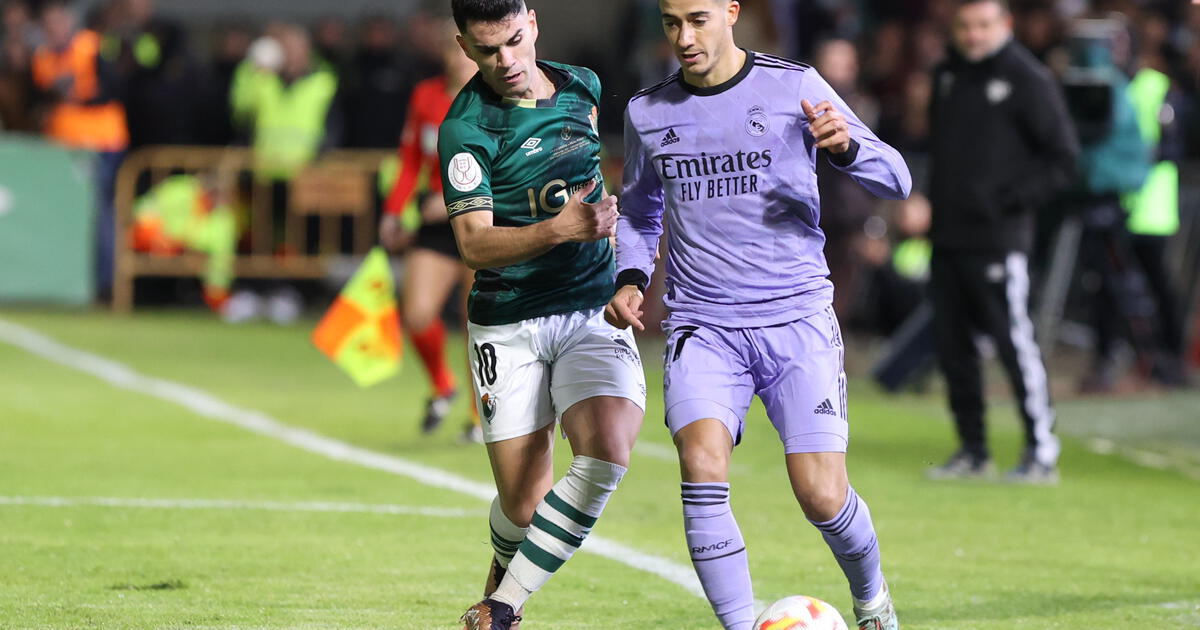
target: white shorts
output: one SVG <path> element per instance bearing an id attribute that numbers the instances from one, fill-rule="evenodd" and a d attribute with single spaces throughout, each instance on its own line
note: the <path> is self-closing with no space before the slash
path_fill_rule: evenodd
<path id="1" fill-rule="evenodd" d="M 640 357 L 631 329 L 619 330 L 604 321 L 603 309 L 599 308 L 531 319 L 499 326 L 468 325 L 473 379 L 485 442 L 490 443 L 530 434 L 552 423 L 574 404 L 590 398 L 604 396 L 630 399 L 645 411 L 646 385 Z"/>

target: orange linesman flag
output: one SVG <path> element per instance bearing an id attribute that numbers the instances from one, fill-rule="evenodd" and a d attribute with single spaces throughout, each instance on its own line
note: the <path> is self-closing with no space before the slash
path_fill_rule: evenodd
<path id="1" fill-rule="evenodd" d="M 396 375 L 400 370 L 402 352 L 401 333 L 391 270 L 386 252 L 377 246 L 368 255 L 312 334 L 312 343 L 342 369 L 362 388 L 370 387 Z"/>

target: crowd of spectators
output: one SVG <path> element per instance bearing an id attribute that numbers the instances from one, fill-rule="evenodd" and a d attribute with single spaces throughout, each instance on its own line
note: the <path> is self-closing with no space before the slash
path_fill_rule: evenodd
<path id="1" fill-rule="evenodd" d="M 922 152 L 928 136 L 928 105 L 931 93 L 930 70 L 945 56 L 954 0 L 744 0 L 738 39 L 753 48 L 811 63 L 825 75 L 864 120 L 890 143 L 905 152 Z M 181 23 L 157 12 L 153 0 L 104 0 L 78 19 L 77 26 L 101 35 L 100 58 L 110 71 L 103 77 L 108 94 L 126 105 L 131 147 L 162 143 L 222 145 L 240 140 L 228 102 L 235 72 L 259 35 L 277 33 L 293 25 L 234 19 L 201 26 Z M 436 10 L 424 7 L 402 17 L 384 13 L 363 16 L 355 22 L 333 14 L 301 27 L 304 46 L 311 46 L 316 63 L 338 76 L 339 147 L 394 147 L 412 86 L 438 72 Z M 1164 0 L 1012 0 L 1018 39 L 1046 64 L 1056 65 L 1071 19 L 1087 14 L 1116 13 L 1126 18 L 1135 50 L 1135 65 L 1149 65 L 1167 73 L 1189 94 L 1200 92 L 1200 6 Z M 62 95 L 37 84 L 32 72 L 38 48 L 52 46 L 53 8 L 73 6 L 60 0 L 2 0 L 0 14 L 0 129 L 26 131 L 43 131 L 50 106 Z M 612 5 L 624 15 L 619 23 L 632 45 L 612 46 L 598 54 L 590 49 L 557 52 L 578 62 L 593 61 L 616 102 L 673 70 L 673 59 L 657 23 L 657 0 L 626 0 Z M 619 111 L 605 117 L 620 125 Z"/>
<path id="2" fill-rule="evenodd" d="M 439 50 L 429 36 L 435 16 L 427 11 L 417 11 L 402 20 L 385 13 L 366 15 L 353 24 L 341 17 L 328 16 L 307 25 L 233 18 L 203 25 L 180 22 L 158 12 L 153 0 L 104 0 L 83 14 L 75 4 L 58 0 L 3 0 L 0 4 L 0 130 L 43 133 L 52 111 L 66 96 L 54 86 L 39 85 L 33 69 L 38 51 L 65 47 L 69 42 L 52 42 L 52 29 L 66 11 L 70 36 L 80 32 L 96 33 L 100 41 L 96 62 L 104 93 L 95 97 L 121 102 L 126 112 L 130 148 L 158 144 L 226 145 L 250 141 L 248 127 L 239 126 L 230 101 L 238 67 L 247 59 L 255 42 L 264 36 L 275 36 L 288 56 L 276 71 L 286 75 L 286 60 L 303 72 L 328 70 L 337 78 L 336 120 L 329 123 L 338 132 L 325 143 L 345 147 L 394 148 L 412 85 L 438 72 Z"/>

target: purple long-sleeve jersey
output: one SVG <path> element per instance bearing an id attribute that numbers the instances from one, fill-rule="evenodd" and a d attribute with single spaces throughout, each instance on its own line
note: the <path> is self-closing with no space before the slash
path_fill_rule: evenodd
<path id="1" fill-rule="evenodd" d="M 819 226 L 820 206 L 815 166 L 818 153 L 800 102 L 805 99 L 815 105 L 827 100 L 846 116 L 852 140 L 850 152 L 826 157 L 875 195 L 893 200 L 908 197 L 912 178 L 901 156 L 865 126 L 812 67 L 806 65 L 765 54 L 749 52 L 743 69 L 727 83 L 706 89 L 688 85 L 678 74 L 637 94 L 626 109 L 624 185 L 618 229 L 617 264 L 623 276 L 651 275 L 665 215 L 668 237 L 666 303 L 673 321 L 735 328 L 768 326 L 794 321 L 829 306 L 833 289 L 823 251 L 825 238 Z"/>

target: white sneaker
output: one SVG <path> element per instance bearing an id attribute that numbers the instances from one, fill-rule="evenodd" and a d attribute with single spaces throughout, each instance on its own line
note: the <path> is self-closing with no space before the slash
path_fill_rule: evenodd
<path id="1" fill-rule="evenodd" d="M 854 611 L 857 621 L 858 630 L 899 630 L 899 622 L 887 584 L 884 583 L 881 595 L 875 598 L 879 603 L 870 608 L 866 607 L 872 602 L 861 602 L 855 599 L 854 606 Z"/>
<path id="2" fill-rule="evenodd" d="M 243 290 L 234 293 L 224 305 L 221 310 L 221 317 L 226 323 L 239 324 L 250 322 L 259 319 L 263 314 L 263 306 L 262 299 L 254 292 Z"/>
<path id="3" fill-rule="evenodd" d="M 289 287 L 275 292 L 267 299 L 265 307 L 266 315 L 274 324 L 286 326 L 295 323 L 301 314 L 303 305 L 302 298 L 296 290 Z"/>

